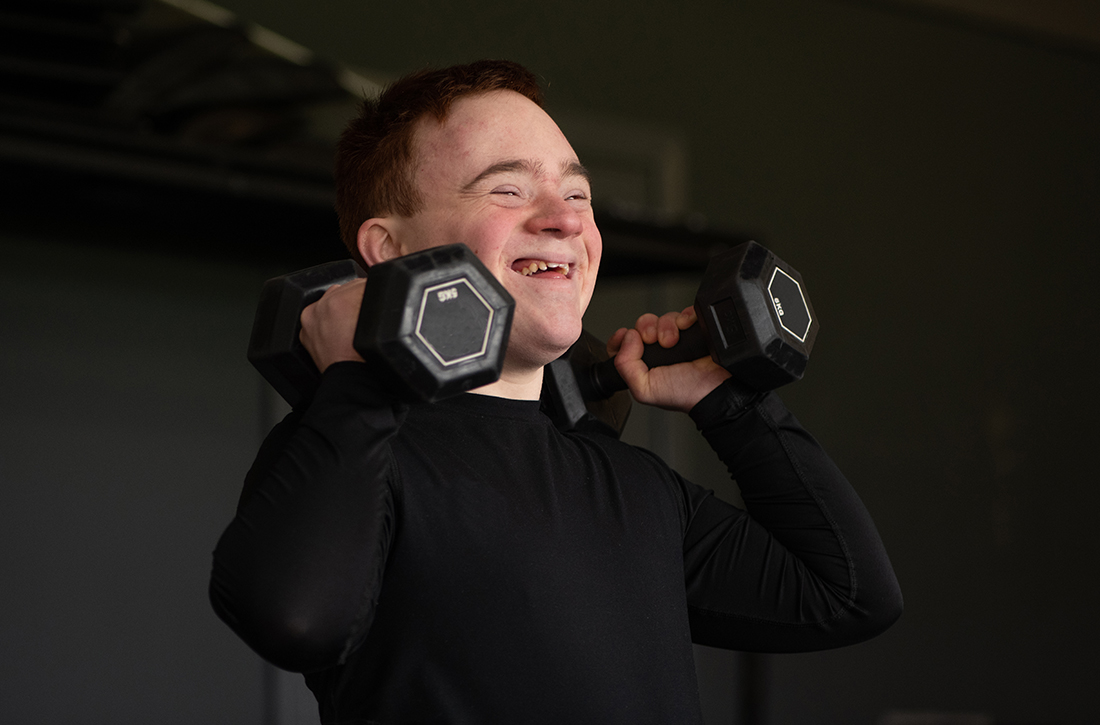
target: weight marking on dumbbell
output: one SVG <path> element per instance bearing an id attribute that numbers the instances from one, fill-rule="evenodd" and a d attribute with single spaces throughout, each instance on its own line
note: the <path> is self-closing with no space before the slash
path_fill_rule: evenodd
<path id="1" fill-rule="evenodd" d="M 464 277 L 425 288 L 420 303 L 415 331 L 415 335 L 438 362 L 446 367 L 483 357 L 486 353 L 495 313 L 493 307 L 468 279 Z M 430 340 L 424 331 L 425 314 L 433 295 L 438 303 L 442 304 L 458 301 L 460 296 L 460 287 L 470 292 L 483 308 L 486 316 L 476 326 L 484 331 L 480 338 L 480 347 L 465 354 L 449 357 L 438 349 L 438 345 Z M 472 339 L 467 335 L 457 335 L 458 339 L 465 340 Z"/>
<path id="2" fill-rule="evenodd" d="M 780 326 L 801 342 L 804 343 L 811 327 L 812 319 L 801 286 L 797 280 L 777 266 L 768 285 L 768 291 L 778 318 Z M 786 310 L 780 300 L 785 294 L 789 300 Z"/>

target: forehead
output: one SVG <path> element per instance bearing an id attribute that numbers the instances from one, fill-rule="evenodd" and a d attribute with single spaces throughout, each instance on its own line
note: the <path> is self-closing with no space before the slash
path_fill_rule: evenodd
<path id="1" fill-rule="evenodd" d="M 417 181 L 419 185 L 436 182 L 469 183 L 491 165 L 512 161 L 529 161 L 539 168 L 556 173 L 578 159 L 564 135 L 545 111 L 524 96 L 511 91 L 495 91 L 457 99 L 443 123 L 431 117 L 422 118 L 418 123 L 415 136 Z"/>

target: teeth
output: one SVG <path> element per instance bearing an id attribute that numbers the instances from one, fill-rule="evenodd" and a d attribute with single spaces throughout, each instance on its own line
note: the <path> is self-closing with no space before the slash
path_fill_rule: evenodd
<path id="1" fill-rule="evenodd" d="M 560 270 L 564 273 L 568 273 L 569 265 L 565 263 L 544 262 L 546 261 L 532 261 L 531 264 L 521 269 L 521 274 L 528 276 L 540 271 L 546 271 L 549 269 L 555 269 Z"/>

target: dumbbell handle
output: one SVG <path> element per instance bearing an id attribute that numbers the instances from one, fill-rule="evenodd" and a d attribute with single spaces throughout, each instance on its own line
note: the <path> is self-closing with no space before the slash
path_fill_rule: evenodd
<path id="1" fill-rule="evenodd" d="M 346 283 L 365 275 L 364 271 L 352 260 L 342 260 L 312 267 L 268 280 L 263 286 L 248 346 L 248 359 L 284 399 L 296 408 L 310 399 L 320 379 L 320 374 L 310 355 L 299 342 L 300 316 L 305 306 L 318 300 L 331 285 Z"/>
<path id="2" fill-rule="evenodd" d="M 696 324 L 680 332 L 680 339 L 673 347 L 665 348 L 658 343 L 645 345 L 642 360 L 650 368 L 692 361 L 710 355 L 707 338 L 700 325 Z M 626 390 L 628 386 L 614 365 L 614 357 L 594 364 L 585 369 L 576 371 L 578 385 L 585 400 L 604 400 L 620 390 Z"/>

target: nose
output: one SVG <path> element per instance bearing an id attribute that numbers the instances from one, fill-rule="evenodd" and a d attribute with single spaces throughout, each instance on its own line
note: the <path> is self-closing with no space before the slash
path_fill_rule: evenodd
<path id="1" fill-rule="evenodd" d="M 548 194 L 541 198 L 527 224 L 528 231 L 535 234 L 548 234 L 555 237 L 564 239 L 579 235 L 583 229 L 583 220 L 581 214 L 567 200 Z"/>

